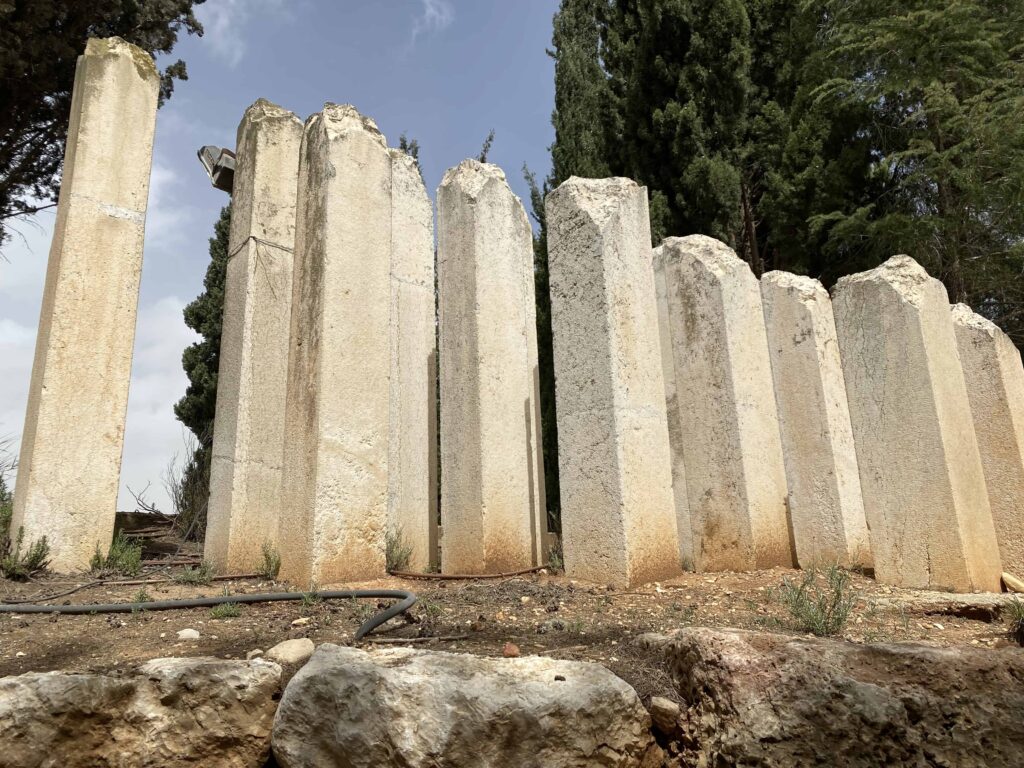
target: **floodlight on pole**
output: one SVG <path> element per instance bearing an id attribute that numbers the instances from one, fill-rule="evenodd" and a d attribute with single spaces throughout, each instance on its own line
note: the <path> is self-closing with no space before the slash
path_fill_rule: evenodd
<path id="1" fill-rule="evenodd" d="M 200 160 L 214 187 L 230 194 L 233 188 L 233 180 L 236 161 L 235 153 L 228 149 L 211 145 L 207 145 L 200 148 L 197 153 Z"/>

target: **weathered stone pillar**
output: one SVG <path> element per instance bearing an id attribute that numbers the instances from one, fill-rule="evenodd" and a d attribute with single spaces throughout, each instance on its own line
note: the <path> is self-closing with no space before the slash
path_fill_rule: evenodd
<path id="1" fill-rule="evenodd" d="M 830 297 L 818 280 L 773 270 L 762 276 L 761 290 L 789 494 L 789 509 L 797 560 L 801 567 L 830 564 L 872 566 L 871 552 L 845 385 Z"/>
<path id="2" fill-rule="evenodd" d="M 391 352 L 390 431 L 388 470 L 389 529 L 410 553 L 408 569 L 421 571 L 438 565 L 436 461 L 436 361 L 433 209 L 415 161 L 404 152 L 392 148 L 391 217 L 392 231 L 390 337 Z"/>
<path id="3" fill-rule="evenodd" d="M 873 270 L 842 278 L 835 287 L 833 305 L 857 451 L 867 520 L 870 528 L 876 578 L 882 582 L 905 587 L 998 591 L 1000 579 L 1000 561 L 983 472 L 945 288 L 910 257 L 897 255 Z"/>
<path id="4" fill-rule="evenodd" d="M 52 569 L 59 571 L 86 569 L 97 547 L 105 553 L 113 534 L 132 358 L 159 82 L 158 73 L 150 54 L 118 38 L 90 39 L 77 64 L 62 182 L 44 292 L 14 503 L 13 532 L 23 526 L 26 538 L 49 537 Z"/>
<path id="5" fill-rule="evenodd" d="M 260 561 L 262 543 L 275 544 L 280 513 L 295 220 L 295 205 L 299 152 L 304 127 L 296 115 L 260 98 L 246 112 L 238 128 L 228 260 L 225 285 L 223 323 L 205 549 L 205 557 L 221 572 L 249 572 Z"/>
<path id="6" fill-rule="evenodd" d="M 530 567 L 541 562 L 544 518 L 543 475 L 535 381 L 537 361 L 532 235 L 525 211 L 506 183 L 504 173 L 496 166 L 468 160 L 447 172 L 438 190 L 438 268 L 440 323 L 441 458 L 442 571 L 448 573 L 500 572 Z"/>
<path id="7" fill-rule="evenodd" d="M 392 227 L 391 186 L 392 158 L 375 123 L 348 105 L 329 104 L 306 121 L 300 157 L 296 221 L 296 238 L 285 435 L 283 502 L 279 531 L 282 576 L 299 584 L 374 578 L 385 573 L 385 531 L 388 515 L 388 473 L 391 363 L 390 334 Z"/>
<path id="8" fill-rule="evenodd" d="M 594 180 L 572 177 L 550 194 L 546 201 L 554 347 L 564 559 L 569 576 L 622 586 L 677 576 L 681 562 L 665 406 L 665 387 L 661 366 L 654 278 L 650 263 L 650 231 L 646 189 L 625 178 Z"/>
<path id="9" fill-rule="evenodd" d="M 667 326 L 672 351 L 672 367 L 667 369 L 666 378 L 674 378 L 675 399 L 667 407 L 676 409 L 680 427 L 671 448 L 684 465 L 691 530 L 693 566 L 699 571 L 746 570 L 794 564 L 786 508 L 787 488 L 759 285 L 747 264 L 722 242 L 700 235 L 666 240 L 654 252 L 654 269 L 664 273 Z"/>
<path id="10" fill-rule="evenodd" d="M 956 304 L 952 313 L 956 337 L 983 468 L 1003 570 L 1024 578 L 1024 369 L 1019 351 L 1002 330 L 964 305 Z"/>

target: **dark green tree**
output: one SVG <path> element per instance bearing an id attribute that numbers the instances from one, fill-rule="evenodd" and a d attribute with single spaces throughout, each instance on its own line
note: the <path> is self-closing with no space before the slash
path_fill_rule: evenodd
<path id="1" fill-rule="evenodd" d="M 191 9 L 205 0 L 0 0 L 0 247 L 8 237 L 10 220 L 55 204 L 63 160 L 77 57 L 83 53 L 87 38 L 118 36 L 154 54 L 171 52 L 181 32 L 201 35 L 203 30 Z M 171 96 L 175 79 L 188 79 L 185 64 L 180 59 L 162 72 L 161 101 Z"/>
<path id="2" fill-rule="evenodd" d="M 186 348 L 182 357 L 182 364 L 189 381 L 185 394 L 174 406 L 175 415 L 195 436 L 198 447 L 186 457 L 181 477 L 175 481 L 171 494 L 179 517 L 178 527 L 192 538 L 201 539 L 204 532 L 215 414 L 226 274 L 228 259 L 231 208 L 230 204 L 222 209 L 214 228 L 215 235 L 209 241 L 210 260 L 204 280 L 204 291 L 183 310 L 185 324 L 201 336 L 200 340 Z"/>

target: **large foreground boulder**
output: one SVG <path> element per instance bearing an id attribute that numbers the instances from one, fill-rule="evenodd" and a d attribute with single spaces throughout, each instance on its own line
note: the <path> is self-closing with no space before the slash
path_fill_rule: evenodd
<path id="1" fill-rule="evenodd" d="M 711 766 L 809 766 L 842 765 L 846 768 L 885 766 L 944 766 L 997 768 L 1024 764 L 1024 649 L 937 648 L 918 644 L 861 645 L 842 641 L 739 631 L 690 628 L 668 635 L 644 635 L 639 642 L 663 649 L 678 689 L 686 703 L 680 716 L 681 741 L 684 764 Z"/>
<path id="2" fill-rule="evenodd" d="M 277 664 L 257 659 L 247 662 L 202 658 L 156 659 L 127 674 L 32 673 L 0 679 L 0 764 L 5 768 L 168 768 L 200 765 L 206 768 L 259 768 L 269 756 L 270 732 L 280 687 L 281 669 Z"/>
<path id="3" fill-rule="evenodd" d="M 424 768 L 489 767 L 586 768 L 637 766 L 651 741 L 650 721 L 633 688 L 599 665 L 535 657 L 499 659 L 400 648 L 370 651 L 323 644 L 287 686 L 273 728 L 273 751 L 282 768 L 316 768 L 335 765 L 350 768 Z"/>

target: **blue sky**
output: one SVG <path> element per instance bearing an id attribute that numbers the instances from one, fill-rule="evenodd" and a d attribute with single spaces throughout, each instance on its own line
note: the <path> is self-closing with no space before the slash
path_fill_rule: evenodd
<path id="1" fill-rule="evenodd" d="M 120 508 L 133 507 L 126 486 L 139 490 L 150 484 L 149 498 L 168 508 L 162 478 L 169 462 L 183 451 L 183 430 L 170 409 L 187 384 L 180 366 L 181 350 L 195 338 L 182 322 L 181 308 L 201 290 L 212 226 L 228 196 L 211 188 L 194 153 L 203 143 L 233 147 L 238 122 L 247 106 L 261 96 L 306 117 L 326 102 L 351 103 L 374 119 L 393 147 L 403 132 L 419 141 L 425 181 L 432 196 L 446 169 L 477 153 L 491 128 L 497 134 L 489 159 L 504 169 L 514 191 L 526 202 L 529 197 L 520 170 L 525 161 L 541 179 L 549 170 L 548 145 L 552 142 L 553 63 L 547 55 L 556 0 L 210 0 L 196 8 L 207 34 L 182 40 L 169 59 L 185 58 L 190 75 L 158 115 L 136 344 L 128 415 Z M 20 438 L 54 213 L 46 212 L 16 226 L 20 234 L 2 252 L 7 261 L 0 261 L 0 436 Z"/>

